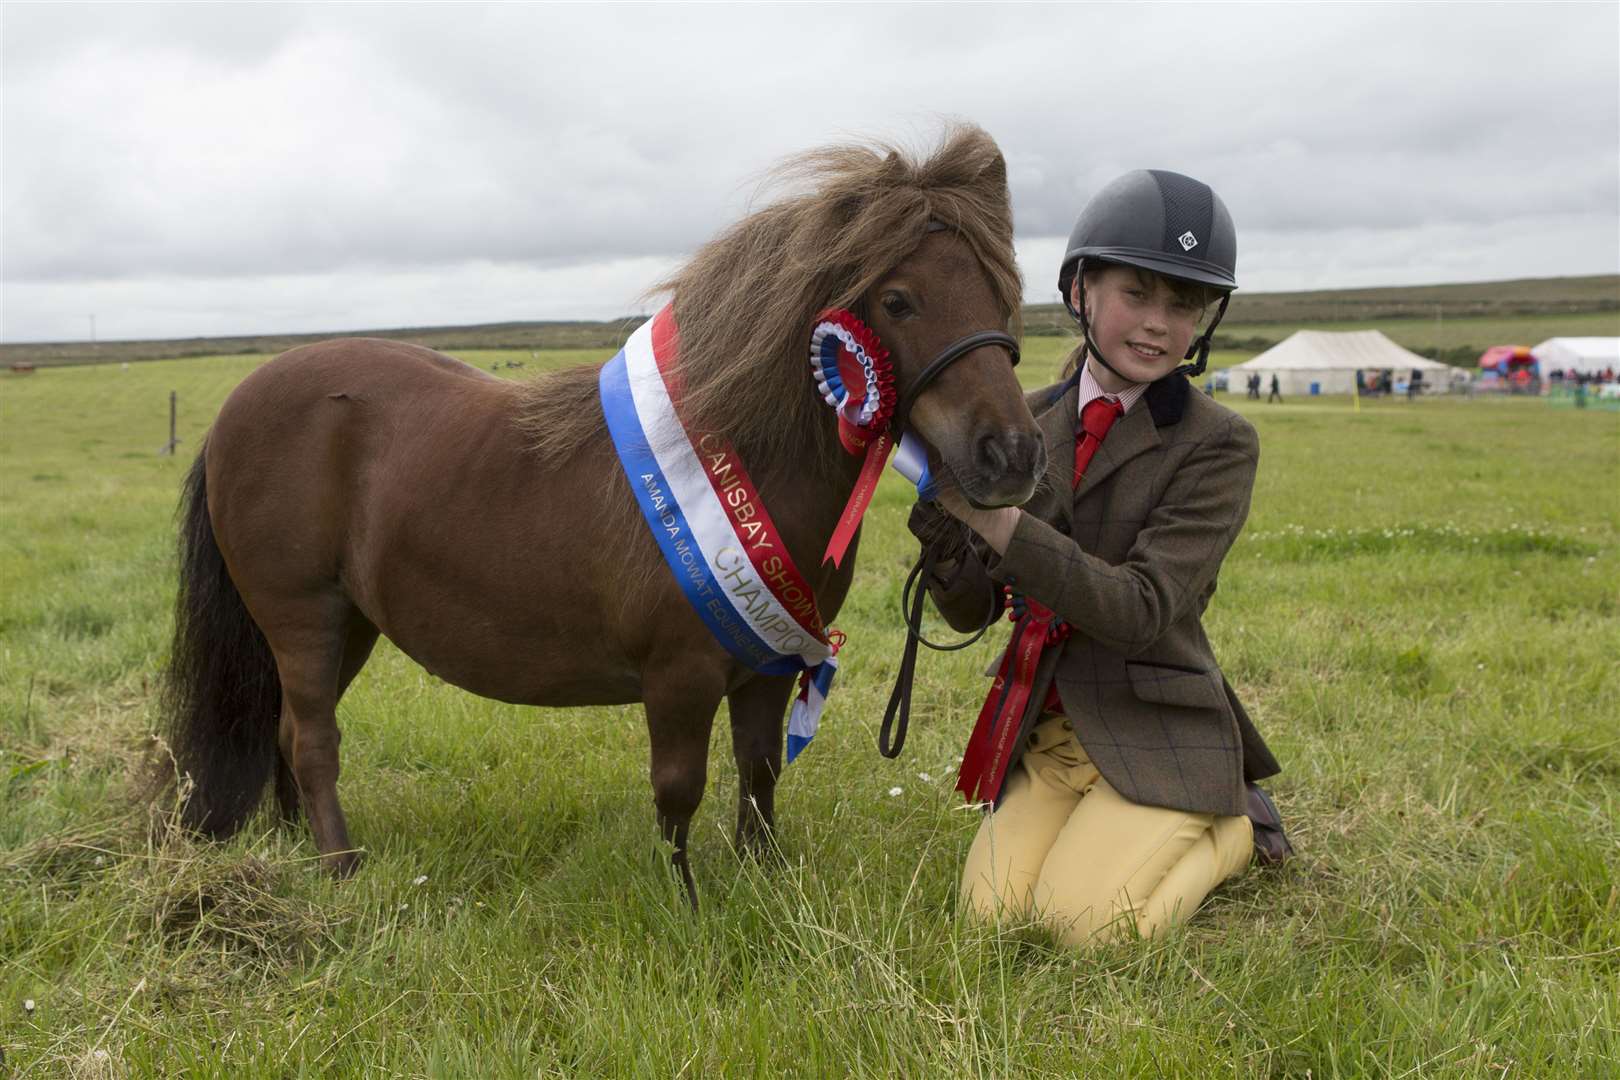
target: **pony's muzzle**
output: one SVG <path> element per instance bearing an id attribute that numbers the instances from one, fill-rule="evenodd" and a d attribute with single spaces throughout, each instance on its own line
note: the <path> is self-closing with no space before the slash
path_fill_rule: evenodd
<path id="1" fill-rule="evenodd" d="M 974 463 L 980 490 L 967 493 L 974 501 L 989 506 L 1017 505 L 1028 499 L 1045 468 L 1045 446 L 1038 433 L 1009 429 L 986 433 L 977 440 L 974 449 Z"/>

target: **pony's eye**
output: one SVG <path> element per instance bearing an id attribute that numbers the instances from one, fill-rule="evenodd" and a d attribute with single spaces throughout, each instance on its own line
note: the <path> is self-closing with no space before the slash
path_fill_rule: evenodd
<path id="1" fill-rule="evenodd" d="M 890 292 L 883 295 L 880 302 L 889 316 L 897 318 L 908 313 L 913 309 L 903 295 L 895 292 Z"/>

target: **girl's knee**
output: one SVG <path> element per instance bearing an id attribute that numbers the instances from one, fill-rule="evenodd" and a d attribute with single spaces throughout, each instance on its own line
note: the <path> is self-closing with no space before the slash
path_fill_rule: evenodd
<path id="1" fill-rule="evenodd" d="M 1149 937 L 1189 919 L 1216 886 L 1241 873 L 1248 863 L 1252 842 L 1247 818 L 1206 817 L 1190 817 L 1175 830 L 1174 843 L 1156 843 L 1140 862 L 1129 858 L 1112 864 L 1113 874 L 1044 874 L 1034 900 L 1036 912 L 1053 925 L 1066 942 L 1074 946 Z"/>
<path id="2" fill-rule="evenodd" d="M 963 909 L 984 922 L 1022 921 L 1028 917 L 1042 853 L 1025 850 L 1027 838 L 1001 830 L 1000 835 L 988 817 L 976 837 L 964 866 L 959 894 Z"/>
<path id="3" fill-rule="evenodd" d="M 1216 884 L 1243 874 L 1252 860 L 1254 851 L 1253 823 L 1246 815 L 1216 817 L 1211 834 L 1215 849 L 1216 873 Z"/>
<path id="4" fill-rule="evenodd" d="M 1007 875 L 995 876 L 980 872 L 969 875 L 965 873 L 961 884 L 959 898 L 963 910 L 979 922 L 993 924 L 1022 922 L 1029 917 L 1031 895 L 1028 886 L 1016 887 L 1009 881 Z"/>

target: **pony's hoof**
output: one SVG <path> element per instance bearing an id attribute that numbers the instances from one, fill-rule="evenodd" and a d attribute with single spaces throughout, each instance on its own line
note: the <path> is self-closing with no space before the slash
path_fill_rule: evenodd
<path id="1" fill-rule="evenodd" d="M 787 860 L 778 843 L 773 831 L 764 830 L 739 833 L 734 839 L 734 845 L 740 859 L 752 861 L 768 869 L 775 869 L 784 866 Z"/>
<path id="2" fill-rule="evenodd" d="M 348 879 L 355 874 L 364 860 L 365 852 L 360 850 L 350 850 L 323 856 L 321 860 L 322 867 L 330 876 L 339 881 Z"/>

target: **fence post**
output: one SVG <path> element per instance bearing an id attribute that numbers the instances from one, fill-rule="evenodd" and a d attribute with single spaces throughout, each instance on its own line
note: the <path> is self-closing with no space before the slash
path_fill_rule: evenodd
<path id="1" fill-rule="evenodd" d="M 158 452 L 160 456 L 171 456 L 175 454 L 178 441 L 176 430 L 177 408 L 177 392 L 171 390 L 169 397 L 169 440 Z"/>

